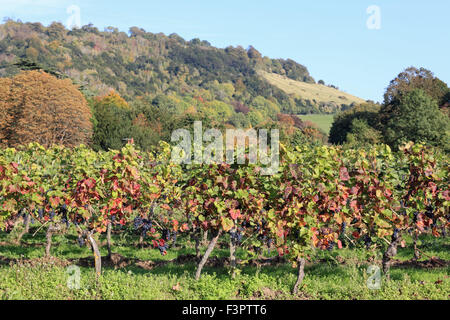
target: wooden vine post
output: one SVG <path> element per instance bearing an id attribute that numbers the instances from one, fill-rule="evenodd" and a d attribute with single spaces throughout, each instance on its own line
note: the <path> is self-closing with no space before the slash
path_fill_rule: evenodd
<path id="1" fill-rule="evenodd" d="M 111 259 L 111 240 L 112 224 L 110 220 L 107 226 L 107 245 L 108 255 L 108 259 Z"/>
<path id="2" fill-rule="evenodd" d="M 401 237 L 395 238 L 397 239 L 392 240 L 383 256 L 382 262 L 383 272 L 389 282 L 390 278 L 390 267 L 392 263 L 392 258 L 396 256 L 397 252 L 398 245 L 399 245 L 401 241 Z"/>
<path id="3" fill-rule="evenodd" d="M 297 261 L 298 269 L 298 273 L 297 280 L 292 291 L 293 294 L 296 295 L 298 294 L 299 288 L 303 281 L 305 275 L 304 270 L 305 264 L 306 262 L 304 258 L 299 258 Z"/>
<path id="4" fill-rule="evenodd" d="M 198 265 L 198 267 L 195 275 L 195 279 L 199 281 L 201 274 L 202 270 L 207 261 L 207 260 L 212 252 L 216 245 L 218 240 L 222 233 L 222 230 L 216 230 L 214 233 L 212 238 L 208 246 L 206 251 Z"/>
<path id="5" fill-rule="evenodd" d="M 20 244 L 21 240 L 22 240 L 23 236 L 29 232 L 31 218 L 30 214 L 26 213 L 24 217 L 23 218 L 24 228 L 17 237 L 16 242 L 16 244 Z"/>
<path id="6" fill-rule="evenodd" d="M 236 274 L 236 245 L 232 239 L 230 239 L 229 247 L 230 249 L 230 259 L 231 275 L 233 279 L 235 278 Z"/>
<path id="7" fill-rule="evenodd" d="M 50 257 L 51 256 L 51 252 L 50 251 L 52 242 L 53 228 L 53 224 L 50 224 L 48 228 L 47 227 L 46 238 L 47 242 L 45 251 L 45 255 L 46 257 Z"/>
<path id="8" fill-rule="evenodd" d="M 102 263 L 101 260 L 101 256 L 98 245 L 93 236 L 93 231 L 89 231 L 91 232 L 85 232 L 85 236 L 89 242 L 94 256 L 94 261 L 96 276 L 97 280 L 100 276 L 101 274 L 101 267 Z"/>

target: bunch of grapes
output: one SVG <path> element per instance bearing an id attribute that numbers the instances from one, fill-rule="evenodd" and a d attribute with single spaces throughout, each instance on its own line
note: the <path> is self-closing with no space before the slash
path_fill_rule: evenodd
<path id="1" fill-rule="evenodd" d="M 364 242 L 366 246 L 367 249 L 371 247 L 370 246 L 372 245 L 372 240 L 370 236 L 368 235 L 367 234 L 364 238 Z"/>
<path id="2" fill-rule="evenodd" d="M 62 223 L 66 224 L 67 228 L 70 226 L 70 223 L 67 217 L 67 212 L 68 212 L 66 204 L 63 204 L 59 209 L 59 215 L 60 213 L 62 217 L 61 220 Z"/>
<path id="3" fill-rule="evenodd" d="M 431 219 L 432 219 L 433 223 L 432 222 L 431 228 L 436 228 L 437 226 L 438 218 L 434 213 L 432 210 L 430 213 L 427 212 L 427 217 Z M 429 209 L 431 210 L 433 209 Z"/>
<path id="4" fill-rule="evenodd" d="M 61 220 L 62 223 L 66 224 L 66 227 L 69 228 L 70 224 L 69 219 L 68 221 L 67 216 L 63 216 Z"/>
<path id="5" fill-rule="evenodd" d="M 237 229 L 234 229 L 230 231 L 230 235 L 231 241 L 233 244 L 234 245 L 239 245 L 241 243 L 242 239 L 242 237 L 241 228 Z"/>
<path id="6" fill-rule="evenodd" d="M 335 242 L 330 242 L 328 245 L 327 249 L 328 251 L 332 251 L 335 245 Z"/>
<path id="7" fill-rule="evenodd" d="M 151 223 L 152 222 L 146 219 L 143 219 L 142 224 L 142 233 L 141 233 L 144 238 L 147 235 L 148 231 L 152 229 L 153 224 Z"/>
<path id="8" fill-rule="evenodd" d="M 43 208 L 39 208 L 38 211 L 38 215 L 40 219 L 43 219 Z"/>
<path id="9" fill-rule="evenodd" d="M 143 223 L 143 218 L 141 217 L 136 217 L 134 220 L 134 229 L 137 230 Z"/>
<path id="10" fill-rule="evenodd" d="M 170 241 L 171 237 L 171 233 L 170 230 L 166 229 L 165 228 L 162 232 L 162 239 L 166 241 Z"/>
<path id="11" fill-rule="evenodd" d="M 395 228 L 394 231 L 393 235 L 392 236 L 392 241 L 394 241 L 398 239 L 399 233 L 399 229 Z"/>
<path id="12" fill-rule="evenodd" d="M 77 241 L 80 247 L 83 247 L 85 245 L 85 241 L 83 237 L 79 236 L 77 239 Z"/>
<path id="13" fill-rule="evenodd" d="M 160 251 L 160 252 L 163 256 L 167 254 L 167 244 L 163 245 L 165 246 L 158 246 L 158 248 Z"/>
<path id="14" fill-rule="evenodd" d="M 177 240 L 177 232 L 175 232 L 177 231 L 173 232 L 173 243 L 175 244 Z"/>

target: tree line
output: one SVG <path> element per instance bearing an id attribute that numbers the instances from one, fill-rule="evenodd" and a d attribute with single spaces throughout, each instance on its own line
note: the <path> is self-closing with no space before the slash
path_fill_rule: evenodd
<path id="1" fill-rule="evenodd" d="M 434 76 L 432 72 L 423 68 L 409 67 L 392 80 L 386 90 L 383 104 L 366 103 L 345 111 L 336 115 L 330 132 L 329 141 L 334 144 L 343 144 L 349 147 L 362 147 L 379 143 L 385 143 L 395 148 L 408 141 L 420 142 L 439 147 L 448 152 L 450 151 L 450 122 L 449 118 L 450 90 L 446 83 Z"/>

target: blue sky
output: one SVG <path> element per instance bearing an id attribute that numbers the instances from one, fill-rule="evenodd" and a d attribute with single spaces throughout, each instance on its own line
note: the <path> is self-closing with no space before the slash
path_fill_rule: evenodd
<path id="1" fill-rule="evenodd" d="M 47 25 L 53 21 L 59 21 L 66 24 L 70 15 L 66 9 L 72 5 L 79 6 L 82 25 L 92 23 L 101 30 L 108 26 L 116 26 L 122 31 L 128 31 L 130 26 L 138 26 L 150 32 L 176 33 L 188 40 L 195 38 L 206 40 L 218 47 L 241 45 L 245 47 L 252 45 L 264 55 L 273 58 L 291 58 L 306 66 L 316 80 L 323 79 L 328 84 L 336 85 L 345 91 L 365 99 L 381 101 L 385 89 L 391 80 L 407 66 L 427 67 L 446 83 L 450 83 L 450 25 L 448 21 L 450 1 L 446 0 L 421 1 L 417 0 L 347 0 L 343 1 L 329 0 L 306 1 L 300 0 L 226 0 L 130 0 L 126 1 L 96 0 L 0 0 L 0 17 L 8 17 L 25 21 L 40 22 Z M 366 9 L 375 4 L 380 10 L 380 29 L 367 28 L 367 19 L 375 17 Z"/>

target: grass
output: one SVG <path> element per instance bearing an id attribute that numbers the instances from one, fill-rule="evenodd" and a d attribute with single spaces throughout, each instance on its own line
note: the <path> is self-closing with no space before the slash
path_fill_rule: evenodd
<path id="1" fill-rule="evenodd" d="M 317 127 L 323 131 L 328 135 L 332 126 L 334 119 L 334 115 L 322 114 L 312 114 L 310 115 L 299 115 L 300 119 L 305 121 L 309 121 L 317 125 Z"/>
<path id="2" fill-rule="evenodd" d="M 344 104 L 349 105 L 353 103 L 359 104 L 365 102 L 365 100 L 349 94 L 324 85 L 307 83 L 293 80 L 281 75 L 266 72 L 262 70 L 258 73 L 270 83 L 287 93 L 306 100 L 314 101 L 318 103 L 323 102 L 334 102 L 338 105 Z"/>
<path id="3" fill-rule="evenodd" d="M 91 256 L 89 248 L 77 246 L 75 234 L 72 230 L 68 235 L 54 235 L 52 253 L 55 259 L 43 259 L 45 248 L 45 235 L 40 231 L 34 238 L 31 234 L 25 235 L 21 246 L 8 244 L 11 235 L 0 234 L 0 262 L 9 259 L 18 259 L 13 262 L 0 264 L 0 299 L 56 299 L 60 300 L 95 299 L 152 299 L 163 300 L 276 299 L 450 299 L 450 267 L 444 267 L 429 269 L 410 267 L 393 267 L 391 273 L 392 280 L 388 283 L 383 277 L 380 290 L 369 290 L 366 284 L 368 276 L 366 271 L 372 257 L 379 263 L 380 256 L 364 249 L 356 248 L 319 252 L 316 261 L 308 263 L 305 269 L 306 275 L 300 295 L 293 297 L 290 292 L 296 279 L 296 270 L 289 264 L 263 267 L 243 266 L 235 279 L 231 279 L 228 268 L 221 266 L 205 267 L 200 281 L 195 281 L 193 276 L 196 266 L 194 262 L 180 264 L 170 263 L 147 270 L 133 263 L 123 268 L 104 267 L 102 276 L 96 281 L 93 268 L 80 265 L 81 277 L 80 288 L 71 290 L 67 285 L 69 277 L 66 264 L 76 263 L 66 260 Z M 181 239 L 178 249 L 172 250 L 164 257 L 160 255 L 158 250 L 135 248 L 136 237 L 121 238 L 115 236 L 113 251 L 125 257 L 156 261 L 169 261 L 182 254 L 194 254 L 193 244 L 187 239 Z M 420 245 L 421 250 L 431 256 L 436 256 L 445 260 L 450 260 L 450 246 L 448 238 L 438 239 L 423 235 Z M 410 260 L 413 254 L 411 246 L 400 248 L 397 260 Z M 214 257 L 227 257 L 228 252 L 224 238 L 224 246 L 212 252 Z M 244 251 L 238 251 L 239 257 L 244 259 Z M 106 248 L 102 246 L 102 255 L 106 255 Z M 102 236 L 100 242 L 105 243 Z M 65 265 L 60 263 L 66 261 Z"/>

